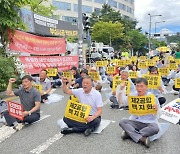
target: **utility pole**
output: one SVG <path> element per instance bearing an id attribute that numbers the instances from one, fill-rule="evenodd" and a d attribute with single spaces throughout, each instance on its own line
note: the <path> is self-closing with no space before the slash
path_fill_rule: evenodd
<path id="1" fill-rule="evenodd" d="M 83 60 L 82 45 L 83 41 L 82 37 L 83 39 L 83 33 L 82 18 L 82 0 L 78 0 L 78 47 L 79 61 L 79 68 L 82 68 L 84 63 Z"/>

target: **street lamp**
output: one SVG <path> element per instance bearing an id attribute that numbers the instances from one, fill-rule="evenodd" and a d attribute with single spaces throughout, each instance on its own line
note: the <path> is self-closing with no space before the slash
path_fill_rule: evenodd
<path id="1" fill-rule="evenodd" d="M 149 53 L 151 49 L 151 18 L 154 17 L 159 16 L 163 16 L 161 15 L 151 15 L 150 13 L 148 14 L 150 18 L 149 27 L 149 38 L 148 36 L 149 41 L 148 45 Z"/>
<path id="2" fill-rule="evenodd" d="M 164 23 L 166 21 L 162 21 L 158 22 L 155 22 L 155 35 L 156 33 L 156 25 L 159 23 Z"/>

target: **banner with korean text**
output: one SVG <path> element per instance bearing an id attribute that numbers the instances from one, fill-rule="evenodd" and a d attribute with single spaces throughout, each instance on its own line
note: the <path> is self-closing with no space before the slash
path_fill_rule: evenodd
<path id="1" fill-rule="evenodd" d="M 40 70 L 48 68 L 58 68 L 59 71 L 70 70 L 70 67 L 74 66 L 78 67 L 78 56 L 46 56 L 45 57 L 39 56 L 29 56 L 31 57 L 25 56 L 20 56 L 19 58 L 23 66 L 27 73 L 28 72 L 32 74 L 35 74 L 40 72 Z"/>
<path id="2" fill-rule="evenodd" d="M 15 118 L 19 119 L 19 120 L 23 121 L 24 117 L 23 118 L 22 112 L 24 111 L 23 106 L 24 105 L 14 102 L 8 101 L 8 110 L 9 114 Z"/>
<path id="3" fill-rule="evenodd" d="M 50 37 L 45 37 L 39 36 L 24 32 L 16 30 L 11 39 L 13 40 L 11 42 L 10 40 L 9 49 L 11 50 L 21 52 L 26 52 L 31 54 L 40 55 L 49 55 L 65 53 L 66 51 L 66 45 L 65 40 L 64 38 Z M 9 36 L 11 36 L 10 34 Z"/>
<path id="4" fill-rule="evenodd" d="M 86 123 L 88 122 L 85 119 L 89 116 L 91 108 L 91 106 L 90 105 L 82 104 L 72 100 L 69 100 L 67 104 L 65 113 L 65 117 L 79 122 Z"/>
<path id="5" fill-rule="evenodd" d="M 156 102 L 155 103 L 155 99 L 154 95 L 150 95 L 146 96 L 128 96 L 128 99 L 129 113 L 132 114 L 141 116 L 149 114 L 156 114 L 157 112 L 153 107 L 153 106 Z"/>
<path id="6" fill-rule="evenodd" d="M 167 104 L 163 107 L 162 106 L 161 112 L 162 110 L 162 114 L 160 118 L 170 122 L 174 124 L 177 124 L 179 122 L 180 118 L 180 98 L 178 98 L 176 99 L 171 102 Z"/>

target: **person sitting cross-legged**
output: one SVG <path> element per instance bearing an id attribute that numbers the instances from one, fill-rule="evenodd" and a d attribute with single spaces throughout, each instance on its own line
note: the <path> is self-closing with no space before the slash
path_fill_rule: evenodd
<path id="1" fill-rule="evenodd" d="M 63 78 L 62 80 L 63 84 L 62 88 L 64 93 L 76 96 L 78 99 L 80 103 L 90 105 L 91 107 L 90 115 L 86 118 L 87 123 L 83 123 L 73 120 L 70 119 L 66 117 L 63 118 L 63 120 L 66 124 L 68 127 L 63 128 L 61 131 L 62 134 L 79 133 L 84 133 L 85 136 L 89 136 L 100 124 L 101 120 L 102 108 L 103 105 L 102 98 L 101 94 L 94 88 L 93 87 L 93 81 L 90 76 L 85 76 L 83 79 L 82 84 L 82 88 L 74 89 L 69 89 L 66 83 L 68 82 L 68 80 L 67 78 Z"/>
<path id="2" fill-rule="evenodd" d="M 158 121 L 158 117 L 159 113 L 157 112 L 157 114 L 148 114 L 140 116 L 133 114 L 128 118 L 130 119 L 122 119 L 119 124 L 122 129 L 124 130 L 121 137 L 124 139 L 131 138 L 134 142 L 139 143 L 137 142 L 143 143 L 148 149 L 150 146 L 150 141 L 149 137 L 154 135 L 158 133 L 159 131 Z M 148 87 L 148 81 L 144 78 L 138 78 L 136 81 L 136 90 L 138 91 L 133 94 L 130 95 L 135 96 L 145 96 L 150 94 L 154 95 L 152 93 L 148 93 L 147 91 Z M 160 111 L 160 106 L 157 98 L 155 96 L 155 100 L 156 102 L 152 107 L 154 110 L 159 111 Z"/>

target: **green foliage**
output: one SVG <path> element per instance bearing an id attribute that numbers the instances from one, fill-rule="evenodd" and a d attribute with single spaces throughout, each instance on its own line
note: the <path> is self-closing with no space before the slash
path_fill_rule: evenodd
<path id="1" fill-rule="evenodd" d="M 77 43 L 78 41 L 78 37 L 76 36 L 71 36 L 67 37 L 67 42 L 72 43 Z"/>
<path id="2" fill-rule="evenodd" d="M 155 49 L 159 47 L 166 46 L 168 45 L 163 41 L 159 41 L 155 39 L 153 39 L 151 40 L 152 46 L 151 44 L 152 48 L 154 48 Z"/>
<path id="3" fill-rule="evenodd" d="M 53 13 L 56 8 L 50 4 L 50 5 L 47 6 L 42 3 L 44 3 L 48 1 L 49 0 L 31 0 L 28 6 L 30 6 L 32 12 L 33 10 L 33 12 L 44 16 L 51 17 L 52 17 Z"/>
<path id="4" fill-rule="evenodd" d="M 0 92 L 5 90 L 7 87 L 9 78 L 12 77 L 16 77 L 14 78 L 18 79 L 18 74 L 17 76 L 16 70 L 13 59 L 11 58 L 5 58 L 1 56 L 0 57 L 0 73 L 1 71 L 0 76 Z"/>
<path id="5" fill-rule="evenodd" d="M 0 50 L 0 55 L 4 55 L 5 56 L 6 47 L 9 41 L 8 35 L 8 31 L 9 29 L 13 31 L 14 30 L 19 28 L 20 29 L 25 29 L 25 25 L 22 21 L 18 13 L 21 7 L 29 3 L 32 0 L 0 0 L 0 34 L 1 42 L 3 46 Z"/>
<path id="6" fill-rule="evenodd" d="M 100 21 L 96 23 L 95 23 L 93 27 L 92 38 L 92 39 L 97 41 L 98 42 L 103 42 L 105 44 L 109 44 L 110 40 L 113 41 L 115 40 L 123 37 L 123 25 L 121 23 L 117 22 L 118 23 L 113 23 L 112 21 L 106 22 Z"/>
<path id="7" fill-rule="evenodd" d="M 165 37 L 167 38 L 168 45 L 170 43 L 176 43 L 180 42 L 180 36 L 176 35 L 174 35 L 172 36 Z"/>

